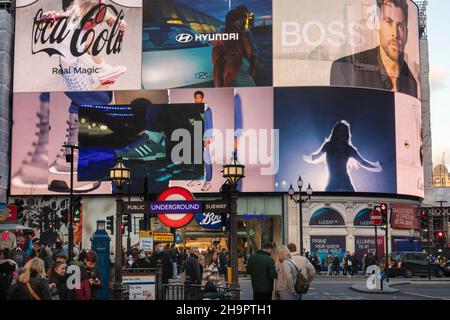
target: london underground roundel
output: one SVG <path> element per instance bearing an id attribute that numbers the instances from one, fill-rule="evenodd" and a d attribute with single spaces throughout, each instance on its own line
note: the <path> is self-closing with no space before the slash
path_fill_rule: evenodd
<path id="1" fill-rule="evenodd" d="M 172 228 L 180 228 L 190 223 L 194 217 L 196 213 L 171 213 L 169 214 L 157 214 L 158 219 L 165 225 Z M 189 201 L 194 200 L 194 196 L 187 189 L 180 187 L 170 187 L 161 193 L 157 199 L 157 201 Z"/>

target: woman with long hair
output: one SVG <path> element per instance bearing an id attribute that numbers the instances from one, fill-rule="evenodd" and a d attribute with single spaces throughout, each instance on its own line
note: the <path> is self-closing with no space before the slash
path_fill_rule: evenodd
<path id="1" fill-rule="evenodd" d="M 48 278 L 49 282 L 52 287 L 51 291 L 53 296 L 58 296 L 59 300 L 68 300 L 69 290 L 67 286 L 67 279 L 66 272 L 67 264 L 63 262 L 59 261 L 54 263 L 51 267 L 48 272 Z"/>
<path id="2" fill-rule="evenodd" d="M 237 35 L 237 40 L 218 40 L 214 43 L 212 55 L 214 79 L 215 87 L 251 87 L 256 86 L 254 79 L 256 74 L 256 68 L 259 61 L 251 32 L 246 27 L 247 18 L 250 13 L 246 7 L 242 5 L 226 13 L 225 26 L 224 33 Z"/>
<path id="3" fill-rule="evenodd" d="M 12 286 L 9 293 L 8 298 L 10 300 L 51 300 L 50 288 L 49 283 L 46 277 L 44 262 L 39 258 L 33 258 L 26 263 L 24 268 L 24 272 L 19 276 L 17 283 Z"/>
<path id="4" fill-rule="evenodd" d="M 367 171 L 376 172 L 381 172 L 382 168 L 379 162 L 372 162 L 365 159 L 359 153 L 357 148 L 353 146 L 351 139 L 350 125 L 346 120 L 341 120 L 334 125 L 330 135 L 316 152 L 310 155 L 303 156 L 304 161 L 314 164 L 322 162 L 326 162 L 328 171 L 328 182 L 325 188 L 325 192 L 356 192 L 355 188 L 353 184 L 349 173 L 351 169 L 361 167 Z"/>
<path id="5" fill-rule="evenodd" d="M 277 277 L 275 281 L 275 293 L 277 297 L 281 300 L 297 300 L 298 295 L 295 289 L 295 284 L 298 271 L 297 272 L 295 262 L 291 259 L 291 255 L 289 250 L 287 246 L 283 245 L 278 250 L 276 256 L 277 263 L 276 265 Z"/>

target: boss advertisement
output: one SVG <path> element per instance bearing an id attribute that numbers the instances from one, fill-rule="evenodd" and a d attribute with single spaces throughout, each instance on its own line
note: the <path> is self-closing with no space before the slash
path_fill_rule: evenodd
<path id="1" fill-rule="evenodd" d="M 16 27 L 15 36 L 14 92 L 70 91 L 79 91 L 139 89 L 141 85 L 141 60 L 142 0 L 126 0 L 80 0 L 66 1 L 44 0 L 18 0 L 16 4 Z"/>
<path id="2" fill-rule="evenodd" d="M 362 87 L 386 90 L 404 93 L 416 98 L 420 96 L 420 68 L 419 51 L 418 8 L 411 0 L 389 1 L 367 0 L 300 0 L 296 1 L 278 0 L 273 2 L 274 26 L 274 86 L 295 86 L 322 85 Z"/>

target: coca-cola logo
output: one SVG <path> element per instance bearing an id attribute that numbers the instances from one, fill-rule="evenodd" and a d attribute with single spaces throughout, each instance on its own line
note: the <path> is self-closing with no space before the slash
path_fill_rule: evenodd
<path id="1" fill-rule="evenodd" d="M 122 46 L 122 41 L 123 33 L 120 29 L 120 25 L 125 16 L 123 10 L 117 10 L 113 5 L 107 4 L 98 4 L 90 9 L 83 17 L 48 15 L 44 15 L 44 11 L 42 8 L 38 10 L 34 18 L 32 33 L 32 54 L 43 52 L 47 53 L 49 56 L 56 55 L 64 56 L 65 55 L 53 46 L 63 43 L 71 33 L 70 46 L 70 53 L 75 57 L 79 57 L 88 52 L 95 56 L 104 51 L 109 55 L 120 53 Z M 110 10 L 116 18 L 114 23 L 110 28 L 106 28 L 100 31 L 96 31 L 93 27 L 104 22 L 107 10 Z M 72 28 L 76 29 L 72 32 Z"/>

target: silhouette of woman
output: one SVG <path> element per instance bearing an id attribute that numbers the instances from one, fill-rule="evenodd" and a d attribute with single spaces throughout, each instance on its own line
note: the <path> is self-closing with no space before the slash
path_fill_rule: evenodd
<path id="1" fill-rule="evenodd" d="M 352 146 L 351 138 L 350 125 L 346 120 L 342 120 L 335 124 L 330 135 L 316 152 L 310 155 L 304 155 L 303 160 L 309 163 L 316 164 L 326 161 L 328 172 L 328 182 L 325 191 L 342 192 L 356 192 L 355 188 L 353 184 L 349 173 L 352 168 L 358 169 L 358 165 L 371 172 L 381 172 L 382 168 L 379 162 L 371 162 L 363 158 L 359 153 L 356 147 Z"/>

